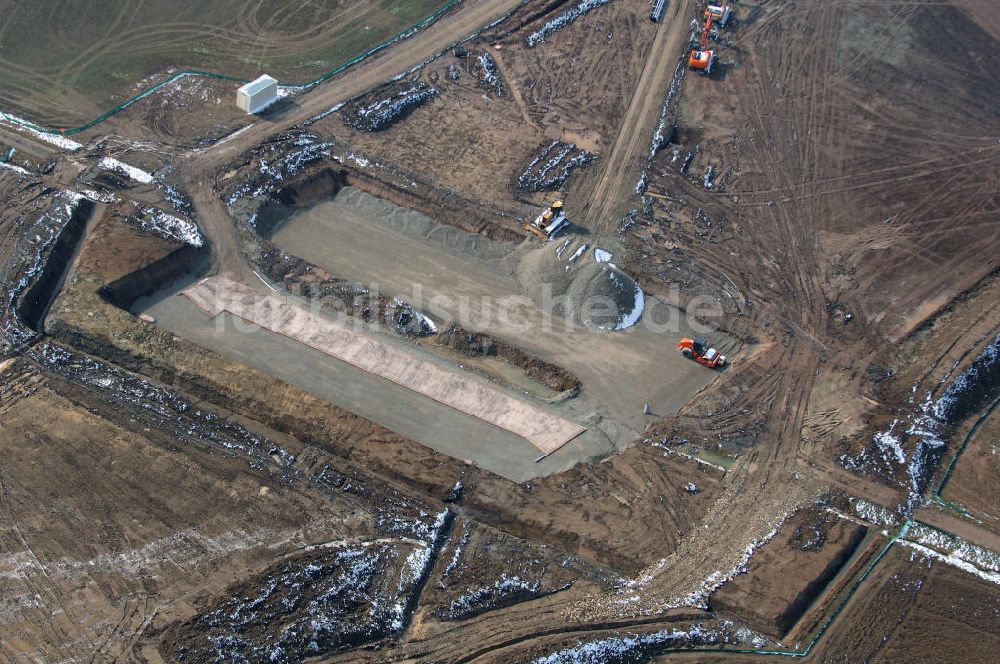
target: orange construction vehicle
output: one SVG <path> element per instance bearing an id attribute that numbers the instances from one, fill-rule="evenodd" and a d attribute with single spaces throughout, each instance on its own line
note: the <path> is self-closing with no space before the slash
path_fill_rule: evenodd
<path id="1" fill-rule="evenodd" d="M 711 33 L 713 22 L 713 15 L 706 13 L 707 16 L 705 25 L 699 39 L 699 47 L 692 50 L 689 57 L 689 66 L 694 70 L 705 75 L 710 74 L 715 60 L 715 51 L 708 48 L 709 38 Z"/>
<path id="2" fill-rule="evenodd" d="M 677 348 L 684 356 L 694 360 L 707 367 L 712 368 L 720 368 L 725 366 L 727 361 L 726 356 L 721 354 L 714 348 L 709 347 L 703 336 L 695 339 L 684 338 L 678 343 Z"/>

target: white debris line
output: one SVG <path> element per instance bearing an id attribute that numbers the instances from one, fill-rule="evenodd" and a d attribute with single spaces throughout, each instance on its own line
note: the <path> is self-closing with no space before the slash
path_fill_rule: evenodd
<path id="1" fill-rule="evenodd" d="M 850 515 L 844 513 L 831 507 L 826 507 L 825 510 L 827 513 L 831 514 L 840 519 L 864 526 L 868 527 L 868 524 L 860 518 Z"/>
<path id="2" fill-rule="evenodd" d="M 588 247 L 588 244 L 582 244 L 568 259 L 569 262 L 574 262 L 578 258 L 585 252 Z"/>
<path id="3" fill-rule="evenodd" d="M 566 239 L 556 248 L 555 253 L 557 259 L 561 259 L 562 254 L 568 246 L 570 242 L 570 239 Z"/>
<path id="4" fill-rule="evenodd" d="M 124 175 L 130 179 L 145 184 L 152 184 L 154 180 L 153 176 L 146 171 L 132 166 L 112 157 L 104 157 L 98 162 L 98 166 L 103 169 L 117 172 Z"/>
<path id="5" fill-rule="evenodd" d="M 346 105 L 346 101 L 343 101 L 330 108 L 310 118 L 303 123 L 304 126 L 309 126 L 320 120 L 321 120 L 338 111 Z"/>
<path id="6" fill-rule="evenodd" d="M 983 570 L 995 573 L 1000 573 L 1000 554 L 971 543 L 960 537 L 926 526 L 919 522 L 914 522 L 907 534 L 912 541 L 952 555 Z"/>
<path id="7" fill-rule="evenodd" d="M 571 9 L 544 24 L 541 29 L 529 35 L 526 40 L 526 44 L 528 48 L 532 48 L 545 41 L 547 36 L 571 23 L 581 16 L 594 9 L 609 3 L 612 0 L 584 0 Z"/>
<path id="8" fill-rule="evenodd" d="M 531 660 L 531 664 L 554 664 L 602 662 L 609 661 L 632 661 L 629 656 L 642 650 L 674 644 L 687 645 L 702 643 L 717 643 L 729 641 L 726 634 L 706 629 L 700 625 L 695 625 L 687 630 L 671 629 L 646 634 L 626 633 L 588 642 L 578 640 L 576 644 Z"/>
<path id="9" fill-rule="evenodd" d="M 57 146 L 67 150 L 74 151 L 83 147 L 82 144 L 65 137 L 66 136 L 47 133 L 36 128 L 32 123 L 28 121 L 6 112 L 0 111 L 0 120 L 4 121 L 14 126 L 19 130 L 27 132 L 36 138 L 43 141 Z"/>
<path id="10" fill-rule="evenodd" d="M 667 451 L 687 459 L 692 460 L 700 464 L 711 467 L 725 473 L 727 472 L 726 468 L 720 465 L 708 461 L 687 453 L 676 450 L 669 450 Z"/>
<path id="11" fill-rule="evenodd" d="M 707 609 L 707 598 L 720 587 L 736 576 L 748 571 L 748 563 L 756 551 L 774 538 L 786 521 L 790 513 L 785 513 L 778 521 L 771 531 L 752 540 L 742 551 L 738 562 L 727 572 L 716 570 L 701 581 L 698 588 L 685 595 L 672 597 L 663 608 L 668 609 L 686 606 Z M 668 563 L 669 558 L 663 558 L 653 568 L 642 576 L 627 582 L 626 587 L 631 590 L 638 590 L 648 585 Z"/>
<path id="12" fill-rule="evenodd" d="M 252 123 L 246 126 L 241 128 L 219 140 L 215 145 L 220 145 L 228 141 L 233 139 L 248 130 L 252 127 L 255 126 L 256 122 L 252 122 Z"/>

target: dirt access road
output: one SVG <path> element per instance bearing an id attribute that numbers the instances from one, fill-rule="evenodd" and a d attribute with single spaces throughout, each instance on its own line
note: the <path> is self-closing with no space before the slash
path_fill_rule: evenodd
<path id="1" fill-rule="evenodd" d="M 632 194 L 640 173 L 642 161 L 648 149 L 667 89 L 673 76 L 690 29 L 687 19 L 695 3 L 689 0 L 669 3 L 667 16 L 662 19 L 653 42 L 645 58 L 645 65 L 618 131 L 609 155 L 598 163 L 603 172 L 587 204 L 582 217 L 590 228 L 600 233 L 612 232 L 628 206 L 626 202 Z"/>
<path id="2" fill-rule="evenodd" d="M 289 109 L 258 121 L 249 127 L 203 150 L 192 151 L 181 168 L 187 188 L 191 192 L 202 229 L 212 243 L 218 269 L 243 276 L 247 272 L 235 248 L 237 244 L 230 217 L 207 185 L 211 179 L 214 169 L 270 137 L 388 80 L 418 63 L 426 61 L 445 49 L 500 18 L 522 3 L 518 0 L 471 0 L 404 41 L 360 63 L 298 98 Z"/>

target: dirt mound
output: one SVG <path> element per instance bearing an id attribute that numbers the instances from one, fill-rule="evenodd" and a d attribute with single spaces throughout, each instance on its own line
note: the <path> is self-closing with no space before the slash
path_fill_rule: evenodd
<path id="1" fill-rule="evenodd" d="M 427 102 L 438 94 L 437 89 L 423 82 L 410 85 L 402 82 L 395 82 L 386 85 L 349 104 L 342 112 L 342 118 L 345 125 L 368 132 L 381 131 L 402 120 L 417 107 Z"/>
<path id="2" fill-rule="evenodd" d="M 644 305 L 644 294 L 635 281 L 610 262 L 597 262 L 592 251 L 578 239 L 570 238 L 538 246 L 531 244 L 522 249 L 515 270 L 515 277 L 522 288 L 542 304 L 544 310 L 595 330 L 621 330 L 635 324 L 641 315 Z"/>
<path id="3" fill-rule="evenodd" d="M 493 356 L 522 369 L 528 376 L 554 391 L 560 393 L 579 390 L 580 384 L 579 379 L 569 371 L 531 355 L 513 345 L 481 332 L 473 332 L 453 322 L 448 328 L 438 334 L 437 339 L 440 343 L 473 357 L 478 356 Z"/>
<path id="4" fill-rule="evenodd" d="M 586 150 L 578 150 L 575 143 L 566 143 L 562 141 L 553 141 L 542 148 L 541 152 L 532 159 L 517 178 L 516 183 L 520 189 L 533 192 L 544 191 L 554 191 L 561 188 L 571 173 L 576 169 L 587 165 L 595 159 L 594 155 Z"/>

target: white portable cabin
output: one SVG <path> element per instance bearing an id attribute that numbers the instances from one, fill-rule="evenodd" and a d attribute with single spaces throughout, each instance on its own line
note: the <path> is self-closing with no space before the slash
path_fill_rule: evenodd
<path id="1" fill-rule="evenodd" d="M 265 74 L 239 88 L 237 92 L 237 106 L 249 114 L 259 112 L 277 100 L 277 80 Z"/>

